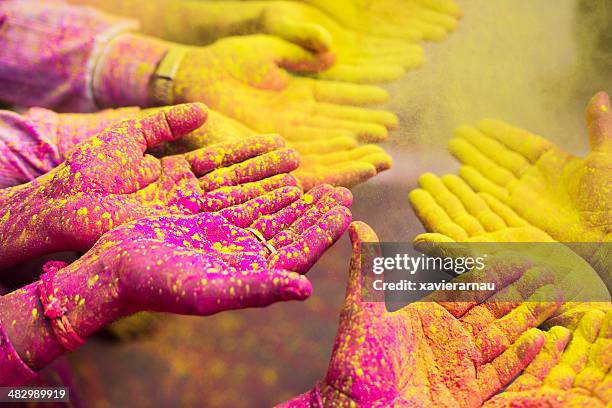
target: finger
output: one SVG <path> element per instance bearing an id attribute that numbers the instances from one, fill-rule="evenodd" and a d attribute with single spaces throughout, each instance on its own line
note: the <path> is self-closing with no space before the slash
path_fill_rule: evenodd
<path id="1" fill-rule="evenodd" d="M 352 255 L 350 263 L 349 272 L 344 303 L 345 308 L 349 307 L 352 308 L 363 303 L 362 278 L 362 261 L 366 250 L 379 252 L 379 247 L 372 246 L 366 249 L 362 248 L 364 243 L 377 244 L 379 240 L 375 232 L 370 226 L 363 222 L 355 221 L 350 224 L 349 229 L 349 235 L 352 246 Z M 384 302 L 377 302 L 369 304 L 371 312 L 383 314 L 385 310 Z"/>
<path id="2" fill-rule="evenodd" d="M 269 217 L 264 217 L 252 226 L 261 232 L 271 245 L 277 248 L 288 245 L 294 242 L 301 233 L 314 224 L 326 213 L 338 205 L 348 207 L 352 204 L 352 195 L 349 190 L 342 188 L 335 188 L 329 185 L 321 185 L 312 189 L 293 205 L 288 207 Z"/>
<path id="3" fill-rule="evenodd" d="M 473 167 L 469 166 L 462 166 L 460 169 L 459 174 L 476 192 L 484 192 L 501 201 L 504 202 L 508 201 L 509 197 L 509 193 L 507 189 L 495 183 L 488 178 L 484 176 L 477 170 Z"/>
<path id="4" fill-rule="evenodd" d="M 237 164 L 227 167 L 219 168 L 200 178 L 200 183 L 203 189 L 207 192 L 226 186 L 233 186 L 260 180 L 279 174 L 288 173 L 296 169 L 299 165 L 299 156 L 297 152 L 289 148 L 284 148 L 269 152 Z"/>
<path id="5" fill-rule="evenodd" d="M 279 131 L 284 135 L 282 136 L 293 144 L 298 142 L 305 143 L 315 142 L 317 143 L 336 138 L 350 138 L 356 140 L 356 135 L 352 131 L 345 129 L 332 129 L 316 127 L 299 124 L 300 125 L 280 126 Z"/>
<path id="6" fill-rule="evenodd" d="M 405 67 L 398 64 L 386 63 L 380 62 L 374 63 L 369 63 L 360 64 L 358 63 L 343 63 L 337 64 L 328 69 L 317 74 L 317 78 L 328 80 L 344 81 L 362 84 L 393 81 L 401 78 L 405 73 Z M 423 65 L 424 59 L 418 60 L 416 58 L 407 65 L 407 67 L 415 68 Z"/>
<path id="7" fill-rule="evenodd" d="M 277 135 L 259 135 L 255 136 L 251 136 L 238 140 L 220 143 L 184 154 L 185 158 L 190 164 L 194 173 L 198 176 L 204 175 L 216 169 L 225 167 L 242 162 L 248 159 L 270 152 L 277 150 L 285 146 L 283 138 Z"/>
<path id="8" fill-rule="evenodd" d="M 507 391 L 522 391 L 541 387 L 542 382 L 553 366 L 555 366 L 571 338 L 571 333 L 567 328 L 559 326 L 555 326 L 545 333 L 545 342 L 543 347 L 531 363 L 526 367 L 524 371 L 507 389 Z"/>
<path id="9" fill-rule="evenodd" d="M 477 380 L 482 397 L 486 400 L 505 386 L 531 362 L 542 348 L 544 344 L 545 340 L 543 333 L 535 327 L 522 333 L 517 340 L 504 349 L 503 353 L 496 358 L 491 362 L 482 366 L 477 373 Z"/>
<path id="10" fill-rule="evenodd" d="M 348 188 L 374 177 L 377 173 L 376 167 L 370 163 L 357 161 L 357 162 L 342 163 L 335 165 L 323 165 L 312 163 L 306 163 L 292 173 L 300 182 L 300 183 L 306 191 L 319 184 L 327 184 L 335 186 L 342 186 Z"/>
<path id="11" fill-rule="evenodd" d="M 162 177 L 160 177 L 159 194 L 164 195 L 160 198 L 170 207 L 176 208 L 182 213 L 191 214 L 195 214 L 199 212 L 202 201 L 203 192 L 196 177 L 191 171 L 189 163 L 181 156 L 163 157 L 161 161 L 162 169 Z"/>
<path id="12" fill-rule="evenodd" d="M 377 66 L 381 64 L 386 65 L 399 66 L 405 69 L 416 68 L 422 66 L 425 60 L 423 50 L 419 45 L 413 44 L 413 48 L 405 49 L 398 49 L 394 47 L 377 46 L 367 49 L 363 47 L 345 62 L 343 61 L 341 65 L 347 64 L 364 67 L 373 66 Z"/>
<path id="13" fill-rule="evenodd" d="M 534 163 L 546 152 L 555 146 L 544 138 L 533 134 L 523 129 L 513 127 L 501 121 L 490 119 L 484 119 L 479 122 L 478 127 L 484 134 L 496 140 L 501 143 L 509 149 L 525 157 L 529 162 Z"/>
<path id="14" fill-rule="evenodd" d="M 589 131 L 589 139 L 592 150 L 599 152 L 608 153 L 612 152 L 612 114 L 607 93 L 603 92 L 599 92 L 592 97 L 587 107 L 586 121 Z"/>
<path id="15" fill-rule="evenodd" d="M 492 138 L 485 135 L 477 129 L 469 126 L 459 126 L 455 131 L 455 136 L 463 139 L 476 148 L 484 155 L 490 158 L 501 167 L 509 171 L 515 176 L 519 178 L 529 169 L 531 164 L 520 154 L 507 148 L 500 142 Z"/>
<path id="16" fill-rule="evenodd" d="M 272 191 L 263 195 L 250 200 L 242 204 L 240 204 L 220 210 L 220 214 L 231 223 L 239 227 L 244 228 L 249 227 L 256 220 L 264 215 L 273 214 L 286 207 L 300 198 L 302 194 L 302 190 L 298 187 L 292 186 L 287 186 Z"/>
<path id="17" fill-rule="evenodd" d="M 604 320 L 605 314 L 598 310 L 593 310 L 586 313 L 580 321 L 577 327 L 573 332 L 572 338 L 566 348 L 559 360 L 558 364 L 553 367 L 545 378 L 543 382 L 545 386 L 566 390 L 572 387 L 577 374 L 585 367 L 587 360 L 590 348 L 595 341 Z"/>
<path id="18" fill-rule="evenodd" d="M 444 27 L 448 31 L 452 31 L 456 28 L 457 24 L 457 18 L 451 16 L 446 13 L 442 13 L 433 9 L 427 8 L 420 8 L 416 14 L 419 20 L 426 22 L 430 24 Z"/>
<path id="19" fill-rule="evenodd" d="M 515 176 L 508 170 L 500 166 L 488 157 L 481 153 L 480 150 L 464 139 L 455 137 L 449 142 L 448 147 L 449 152 L 454 156 L 462 163 L 470 166 L 499 186 L 504 187 L 512 182 L 517 180 Z"/>
<path id="20" fill-rule="evenodd" d="M 610 371 L 612 364 L 612 312 L 609 311 L 604 318 L 597 338 L 589 350 L 586 366 L 576 377 L 573 386 L 588 390 L 593 391 L 604 381 L 605 377 Z"/>
<path id="21" fill-rule="evenodd" d="M 388 111 L 367 109 L 357 107 L 338 105 L 327 103 L 317 103 L 314 108 L 313 114 L 336 119 L 342 119 L 347 121 L 368 123 L 373 124 L 378 124 L 390 129 L 398 128 L 398 119 L 396 115 Z"/>
<path id="22" fill-rule="evenodd" d="M 446 175 L 442 177 L 442 181 L 451 193 L 461 201 L 467 212 L 476 218 L 481 226 L 487 231 L 497 231 L 506 228 L 506 224 L 502 218 L 491 210 L 485 201 L 472 190 L 463 180 L 456 176 L 452 175 Z"/>
<path id="23" fill-rule="evenodd" d="M 191 103 L 169 107 L 158 111 L 141 119 L 133 119 L 120 122 L 112 126 L 105 132 L 107 136 L 116 140 L 121 140 L 125 141 L 134 140 L 142 153 L 149 149 L 160 145 L 164 142 L 176 140 L 201 126 L 206 121 L 207 115 L 207 110 L 204 104 L 198 103 Z"/>
<path id="24" fill-rule="evenodd" d="M 207 212 L 214 212 L 232 206 L 243 203 L 272 191 L 283 187 L 296 186 L 298 181 L 292 176 L 288 174 L 280 174 L 259 181 L 242 184 L 238 186 L 226 186 L 209 192 L 204 195 L 201 210 Z"/>
<path id="25" fill-rule="evenodd" d="M 415 29 L 419 30 L 422 34 L 423 39 L 433 41 L 439 41 L 446 37 L 448 31 L 443 27 L 438 25 L 432 24 L 426 21 L 416 19 L 411 22 L 411 26 Z"/>
<path id="26" fill-rule="evenodd" d="M 438 205 L 447 213 L 449 218 L 463 229 L 470 236 L 475 236 L 480 235 L 486 231 L 477 218 L 470 212 L 468 212 L 457 196 L 452 194 L 447 187 L 438 177 L 431 173 L 425 173 L 419 177 L 418 181 L 420 186 L 431 195 Z"/>
<path id="27" fill-rule="evenodd" d="M 390 99 L 386 90 L 375 86 L 352 84 L 332 81 L 318 80 L 303 78 L 300 81 L 306 81 L 312 88 L 315 99 L 320 102 L 325 102 L 350 105 L 357 104 L 366 104 L 383 103 Z"/>
<path id="28" fill-rule="evenodd" d="M 609 372 L 604 379 L 601 384 L 596 387 L 593 394 L 600 400 L 605 402 L 612 401 L 612 372 Z"/>
<path id="29" fill-rule="evenodd" d="M 491 361 L 518 339 L 521 334 L 531 328 L 538 326 L 555 312 L 561 304 L 562 300 L 562 293 L 552 285 L 546 285 L 538 290 L 524 303 L 502 318 L 494 322 L 479 333 L 476 337 L 476 344 L 480 354 L 480 361 L 483 363 Z"/>
<path id="30" fill-rule="evenodd" d="M 388 136 L 388 130 L 383 125 L 372 123 L 348 120 L 331 118 L 324 116 L 310 116 L 306 122 L 307 126 L 322 128 L 329 128 L 344 129 L 349 131 L 356 136 L 359 141 L 366 142 L 380 142 L 386 140 Z"/>
<path id="31" fill-rule="evenodd" d="M 236 277 L 232 280 L 223 275 L 209 276 L 193 283 L 195 288 L 193 295 L 186 295 L 179 300 L 187 310 L 186 314 L 209 315 L 223 311 L 259 307 L 264 307 L 277 302 L 295 300 L 304 300 L 312 294 L 312 286 L 306 277 L 296 273 L 277 270 L 270 270 L 266 271 L 248 271 L 238 272 Z"/>
<path id="32" fill-rule="evenodd" d="M 312 52 L 300 46 L 290 42 L 285 41 L 279 37 L 271 36 L 260 36 L 265 42 L 266 46 L 269 47 L 267 51 L 272 51 L 276 58 L 275 61 L 279 67 L 295 72 L 302 73 L 310 73 L 319 72 L 327 68 L 332 65 L 335 59 L 335 54 L 328 52 Z"/>
<path id="33" fill-rule="evenodd" d="M 425 8 L 426 8 L 442 13 L 459 18 L 463 16 L 463 12 L 454 0 L 418 0 L 418 3 Z"/>
<path id="34" fill-rule="evenodd" d="M 302 273 L 306 273 L 310 268 L 330 246 L 337 241 L 344 232 L 351 221 L 351 214 L 348 208 L 341 206 L 337 206 L 324 215 L 316 224 L 306 229 L 296 241 L 289 245 L 282 247 L 269 258 L 269 266 L 276 268 L 281 268 Z"/>
<path id="35" fill-rule="evenodd" d="M 468 233 L 460 226 L 451 219 L 447 213 L 428 192 L 422 189 L 414 189 L 409 194 L 409 201 L 415 213 L 427 231 L 439 233 L 449 237 L 455 241 L 462 242 L 468 239 Z"/>
<path id="36" fill-rule="evenodd" d="M 454 291 L 446 292 L 435 292 L 428 298 L 437 302 L 454 316 L 458 318 L 474 321 L 473 316 L 477 316 L 486 317 L 491 314 L 486 305 L 482 305 L 483 302 L 488 302 L 488 298 L 519 280 L 532 265 L 530 261 L 524 257 L 520 256 L 512 256 L 508 254 L 506 255 L 492 257 L 486 261 L 484 269 L 474 269 L 455 278 L 452 282 L 463 283 L 475 283 L 488 282 L 493 284 L 495 289 L 486 291 L 479 291 L 468 295 Z M 474 330 L 471 331 L 476 334 Z"/>
<path id="37" fill-rule="evenodd" d="M 328 139 L 324 139 L 289 143 L 289 146 L 299 152 L 303 159 L 305 155 L 314 154 L 321 154 L 349 150 L 357 147 L 358 143 L 355 138 L 347 136 L 342 137 L 336 137 Z"/>
<path id="38" fill-rule="evenodd" d="M 289 18 L 277 16 L 273 10 L 265 10 L 263 18 L 267 34 L 275 35 L 292 43 L 297 44 L 307 49 L 319 52 L 329 51 L 333 41 L 330 33 L 321 25 L 313 23 L 299 21 Z"/>
<path id="39" fill-rule="evenodd" d="M 278 211 L 277 213 L 262 217 L 255 222 L 251 227 L 259 231 L 268 240 L 280 232 L 288 228 L 311 207 L 321 200 L 322 197 L 334 191 L 332 186 L 328 185 L 321 185 L 316 187 L 288 206 Z M 274 242 L 269 243 L 274 246 Z"/>
<path id="40" fill-rule="evenodd" d="M 357 161 L 366 162 L 374 165 L 379 172 L 390 168 L 392 163 L 391 157 L 379 145 L 364 145 L 348 150 L 333 152 L 326 154 L 312 154 L 303 156 L 302 165 L 322 165 L 331 166 L 343 163 L 347 163 Z"/>
<path id="41" fill-rule="evenodd" d="M 462 316 L 461 321 L 473 335 L 476 335 L 489 325 L 500 319 L 522 304 L 529 296 L 533 295 L 537 289 L 546 285 L 555 283 L 555 276 L 548 269 L 537 267 L 531 267 L 523 272 L 519 279 L 515 280 L 511 284 L 507 284 L 505 280 L 500 283 L 507 286 L 501 287 L 497 285 L 498 291 L 490 296 L 480 304 L 469 310 Z M 526 262 L 520 266 L 529 265 L 529 261 L 524 261 Z M 501 273 L 509 273 L 506 271 L 501 271 L 497 270 Z"/>
<path id="42" fill-rule="evenodd" d="M 477 195 L 485 201 L 491 210 L 496 214 L 503 219 L 504 222 L 508 227 L 513 228 L 530 227 L 531 225 L 517 214 L 509 207 L 502 203 L 491 195 L 485 192 L 482 192 Z"/>

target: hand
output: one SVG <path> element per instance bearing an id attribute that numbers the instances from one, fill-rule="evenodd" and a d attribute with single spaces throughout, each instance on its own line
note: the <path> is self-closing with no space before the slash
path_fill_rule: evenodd
<path id="1" fill-rule="evenodd" d="M 185 314 L 208 315 L 225 310 L 264 306 L 281 300 L 304 299 L 311 294 L 310 282 L 296 272 L 305 273 L 311 266 L 342 234 L 350 221 L 350 191 L 329 186 L 320 186 L 298 199 L 290 192 L 256 198 L 242 205 L 231 207 L 216 213 L 202 213 L 195 215 L 171 215 L 143 218 L 109 231 L 79 260 L 54 273 L 52 292 L 76 333 L 83 339 L 120 317 L 144 310 Z M 64 351 L 57 342 L 40 307 L 37 284 L 33 284 L 0 298 L 0 318 L 15 349 L 31 368 L 40 369 Z M 240 226 L 248 214 L 253 214 L 253 222 Z M 257 237 L 252 230 L 266 238 Z"/>
<path id="2" fill-rule="evenodd" d="M 324 0 L 303 0 L 307 3 L 324 11 L 341 24 L 354 30 L 372 35 L 396 38 L 412 41 L 421 39 L 439 41 L 455 28 L 458 18 L 462 17 L 462 12 L 458 5 L 452 0 L 435 1 L 427 0 L 378 0 L 374 2 L 355 0 L 340 0 L 332 2 Z"/>
<path id="3" fill-rule="evenodd" d="M 314 51 L 331 51 L 336 57 L 334 65 L 315 75 L 319 78 L 355 82 L 375 82 L 399 79 L 407 69 L 420 67 L 424 61 L 422 48 L 415 44 L 410 44 L 398 38 L 380 37 L 358 30 L 351 30 L 343 26 L 321 10 L 302 3 L 286 1 L 269 1 L 248 3 L 251 7 L 255 6 L 260 8 L 260 32 L 275 35 Z"/>
<path id="4" fill-rule="evenodd" d="M 362 300 L 360 247 L 363 242 L 378 242 L 375 234 L 365 223 L 351 223 L 350 232 L 353 249 L 347 292 L 329 368 L 321 387 L 321 398 L 324 406 L 477 406 L 506 385 L 528 364 L 544 344 L 544 335 L 534 328 L 556 310 L 560 302 L 538 302 L 539 296 L 546 292 L 549 299 L 560 299 L 550 285 L 543 286 L 535 292 L 525 290 L 525 303 L 496 302 L 495 294 L 483 304 L 421 302 L 411 304 L 395 312 L 387 312 L 383 303 L 366 302 Z M 507 270 L 503 276 L 496 275 L 498 280 L 517 279 L 517 287 L 527 288 L 520 277 L 530 266 L 525 263 L 506 263 Z"/>
<path id="5" fill-rule="evenodd" d="M 555 326 L 545 333 L 546 339 L 542 350 L 517 379 L 503 392 L 485 403 L 485 407 L 528 406 L 567 407 L 604 407 L 609 405 L 612 400 L 612 378 L 609 372 L 612 362 L 612 311 L 605 313 L 599 310 L 591 310 L 583 316 L 578 325 L 571 330 L 560 326 Z"/>
<path id="6" fill-rule="evenodd" d="M 607 95 L 601 91 L 592 98 L 587 108 L 587 121 L 592 151 L 584 158 L 577 157 L 563 151 L 545 139 L 497 121 L 483 120 L 477 128 L 460 127 L 449 145 L 449 150 L 465 165 L 460 172 L 461 177 L 476 191 L 486 192 L 506 204 L 531 225 L 544 231 L 556 240 L 562 242 L 610 242 L 612 238 L 609 219 L 612 219 L 612 195 L 609 190 L 612 183 L 612 115 Z M 609 274 L 608 265 L 599 265 L 603 257 L 586 257 L 598 271 Z"/>
<path id="7" fill-rule="evenodd" d="M 591 265 L 565 245 L 556 242 L 545 232 L 529 224 L 507 206 L 488 193 L 476 193 L 459 177 L 452 175 L 445 175 L 441 179 L 430 173 L 425 173 L 419 179 L 420 188 L 410 191 L 409 200 L 416 214 L 429 233 L 421 234 L 415 238 L 415 245 L 423 249 L 432 244 L 455 242 L 469 242 L 474 250 L 479 242 L 516 242 L 536 243 L 532 245 L 500 245 L 499 250 L 514 250 L 528 255 L 542 264 L 550 265 L 555 274 L 555 282 L 564 292 L 565 303 L 559 310 L 556 319 L 578 318 L 586 309 L 598 308 L 610 300 L 610 295 L 606 285 Z M 495 247 L 485 245 L 481 250 L 490 253 Z M 593 302 L 601 302 L 596 306 Z"/>
<path id="8" fill-rule="evenodd" d="M 352 136 L 340 136 L 336 138 L 308 140 L 287 143 L 287 145 L 300 153 L 300 167 L 291 173 L 306 191 L 319 184 L 329 184 L 347 187 L 351 187 L 364 181 L 391 167 L 391 158 L 381 147 L 371 144 L 358 146 L 357 142 Z M 162 155 L 182 153 L 223 141 L 241 140 L 245 138 L 257 136 L 257 133 L 242 124 L 215 111 L 210 110 L 207 122 L 201 127 L 180 139 L 164 145 L 162 149 L 156 152 L 156 155 Z"/>
<path id="9" fill-rule="evenodd" d="M 325 69 L 332 62 L 323 55 L 314 55 L 295 45 L 274 37 L 258 35 L 228 38 L 218 41 L 211 46 L 189 48 L 176 74 L 174 84 L 174 96 L 177 101 L 201 101 L 221 113 L 239 121 L 258 132 L 281 134 L 288 142 L 317 141 L 332 138 L 349 136 L 360 141 L 381 141 L 387 138 L 387 128 L 397 127 L 397 118 L 389 112 L 364 109 L 349 105 L 384 102 L 388 97 L 386 91 L 377 87 L 342 83 L 292 76 L 283 69 L 298 72 L 315 72 Z"/>
<path id="10" fill-rule="evenodd" d="M 3 190 L 3 215 L 0 266 L 8 266 L 33 257 L 62 250 L 87 251 L 104 232 L 129 221 L 146 216 L 170 213 L 179 214 L 191 214 L 200 211 L 217 211 L 280 188 L 297 190 L 293 177 L 281 175 L 298 167 L 297 157 L 294 151 L 284 148 L 282 139 L 271 136 L 218 144 L 180 156 L 158 159 L 144 153 L 146 149 L 175 139 L 201 125 L 205 118 L 205 112 L 199 104 L 173 107 L 142 119 L 121 122 L 76 146 L 63 163 L 52 171 L 25 185 Z"/>

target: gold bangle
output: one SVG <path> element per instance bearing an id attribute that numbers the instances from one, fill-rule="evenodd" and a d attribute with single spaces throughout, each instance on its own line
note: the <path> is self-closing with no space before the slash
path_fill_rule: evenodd
<path id="1" fill-rule="evenodd" d="M 176 73 L 187 51 L 187 47 L 173 46 L 164 57 L 159 64 L 153 76 L 151 84 L 151 89 L 152 103 L 156 106 L 174 105 L 174 98 L 173 85 Z"/>

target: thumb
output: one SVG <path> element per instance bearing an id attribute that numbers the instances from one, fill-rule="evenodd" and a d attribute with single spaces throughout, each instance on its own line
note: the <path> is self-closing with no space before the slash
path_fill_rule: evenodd
<path id="1" fill-rule="evenodd" d="M 200 127 L 207 120 L 207 109 L 205 105 L 201 103 L 189 103 L 164 108 L 152 114 L 141 119 L 136 119 L 125 122 L 123 124 L 134 131 L 129 133 L 134 138 L 141 148 L 143 153 L 149 148 L 156 147 L 167 141 L 173 141 L 183 136 Z"/>
<path id="2" fill-rule="evenodd" d="M 345 298 L 345 307 L 349 306 L 352 304 L 358 304 L 362 303 L 364 295 L 363 290 L 364 286 L 362 280 L 364 277 L 362 271 L 362 259 L 372 258 L 380 254 L 379 240 L 376 234 L 370 226 L 363 222 L 357 221 L 351 223 L 349 227 L 349 235 L 352 246 L 352 254 Z M 378 304 L 384 309 L 384 298 L 380 299 L 376 298 L 371 300 Z M 365 248 L 363 243 L 372 243 Z M 372 287 L 367 282 L 365 286 Z M 370 273 L 366 278 L 371 278 Z"/>
<path id="3" fill-rule="evenodd" d="M 319 24 L 300 21 L 286 17 L 279 17 L 274 10 L 268 9 L 264 11 L 262 18 L 264 30 L 268 34 L 277 36 L 312 51 L 319 52 L 325 52 L 330 50 L 332 42 L 332 37 L 328 30 Z"/>
<path id="4" fill-rule="evenodd" d="M 604 92 L 598 92 L 590 100 L 586 110 L 586 121 L 589 132 L 589 138 L 591 147 L 593 151 L 604 152 L 612 152 L 612 112 L 610 106 L 608 94 Z"/>
<path id="5" fill-rule="evenodd" d="M 318 53 L 309 51 L 301 46 L 295 44 L 276 37 L 268 36 L 267 39 L 268 45 L 274 54 L 276 64 L 280 67 L 292 72 L 303 73 L 313 73 L 320 72 L 330 67 L 335 62 L 335 55 L 330 52 Z"/>
<path id="6" fill-rule="evenodd" d="M 234 279 L 228 279 L 227 275 L 202 279 L 199 283 L 202 287 L 202 299 L 198 300 L 198 304 L 204 304 L 208 306 L 197 314 L 209 315 L 223 311 L 257 307 L 264 307 L 277 302 L 295 300 L 306 300 L 312 293 L 312 285 L 306 277 L 298 273 L 281 270 L 266 270 L 256 271 L 250 270 L 248 271 L 237 272 Z"/>
<path id="7" fill-rule="evenodd" d="M 134 306 L 136 310 L 147 310 L 180 314 L 207 316 L 223 311 L 266 306 L 279 301 L 304 300 L 312 294 L 312 286 L 307 278 L 297 273 L 280 270 L 268 269 L 237 271 L 228 269 L 226 265 L 205 254 L 192 252 L 171 244 L 158 245 L 149 241 L 131 243 L 139 252 L 132 251 L 121 259 L 123 273 L 121 281 L 125 301 Z"/>
<path id="8" fill-rule="evenodd" d="M 418 235 L 413 242 L 414 249 L 428 256 L 434 257 L 451 258 L 469 257 L 474 255 L 472 250 L 467 243 L 458 243 L 454 240 L 446 235 L 438 233 L 424 233 Z"/>

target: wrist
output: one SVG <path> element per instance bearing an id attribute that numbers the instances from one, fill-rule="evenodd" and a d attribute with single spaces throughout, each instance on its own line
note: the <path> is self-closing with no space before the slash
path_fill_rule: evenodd
<path id="1" fill-rule="evenodd" d="M 0 386 L 18 386 L 30 380 L 36 376 L 36 374 L 21 358 L 11 343 L 3 328 L 2 322 L 0 320 Z"/>
<path id="2" fill-rule="evenodd" d="M 173 44 L 146 36 L 135 34 L 123 34 L 114 38 L 107 46 L 98 60 L 95 69 L 93 82 L 94 96 L 98 105 L 102 107 L 135 106 L 150 106 L 152 102 L 150 96 L 150 85 L 158 66 Z"/>
<path id="3" fill-rule="evenodd" d="M 124 316 L 116 296 L 115 283 L 91 264 L 84 263 L 79 260 L 59 270 L 57 263 L 47 263 L 40 280 L 0 298 L 0 325 L 4 326 L 7 338 L 10 339 L 16 353 L 27 366 L 36 371 L 43 368 L 67 350 L 71 350 L 84 343 L 84 339 L 113 321 Z M 81 340 L 72 343 L 64 341 L 62 337 L 68 331 L 71 338 Z M 57 327 L 60 318 L 62 327 Z M 54 302 L 56 309 L 49 304 Z"/>

